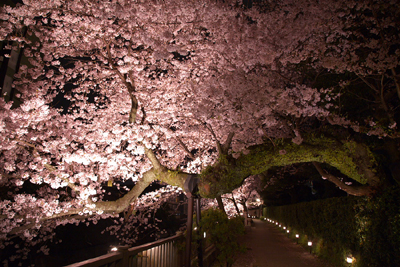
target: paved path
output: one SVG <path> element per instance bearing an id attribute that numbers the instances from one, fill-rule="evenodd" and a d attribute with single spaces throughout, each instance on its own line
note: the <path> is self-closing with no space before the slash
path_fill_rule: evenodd
<path id="1" fill-rule="evenodd" d="M 317 258 L 302 247 L 291 240 L 287 237 L 272 224 L 258 220 L 254 220 L 254 226 L 246 228 L 246 235 L 240 241 L 241 243 L 246 245 L 249 250 L 237 260 L 234 265 L 236 267 L 328 267 L 330 265 Z"/>

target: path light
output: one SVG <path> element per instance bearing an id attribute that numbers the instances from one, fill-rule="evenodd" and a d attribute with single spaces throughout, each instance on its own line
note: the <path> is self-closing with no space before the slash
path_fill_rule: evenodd
<path id="1" fill-rule="evenodd" d="M 278 226 L 281 227 L 281 225 Z"/>
<path id="2" fill-rule="evenodd" d="M 284 230 L 286 230 L 286 227 L 283 227 Z"/>
<path id="3" fill-rule="evenodd" d="M 204 232 L 204 238 L 206 238 L 206 232 Z"/>
<path id="4" fill-rule="evenodd" d="M 295 236 L 297 240 L 297 244 L 298 244 L 299 234 L 296 234 Z"/>
<path id="5" fill-rule="evenodd" d="M 263 219 L 266 220 L 266 218 Z"/>
<path id="6" fill-rule="evenodd" d="M 352 264 L 354 262 L 354 258 L 351 256 L 347 256 L 346 261 L 347 263 Z"/>
<path id="7" fill-rule="evenodd" d="M 312 251 L 312 242 L 310 241 L 308 241 L 308 245 L 310 248 L 310 254 Z"/>
<path id="8" fill-rule="evenodd" d="M 118 248 L 116 247 L 112 247 L 110 250 L 113 252 L 118 251 Z"/>
<path id="9" fill-rule="evenodd" d="M 289 228 L 287 231 L 288 235 L 290 232 Z"/>
<path id="10" fill-rule="evenodd" d="M 278 225 L 278 222 L 276 222 L 276 225 Z"/>

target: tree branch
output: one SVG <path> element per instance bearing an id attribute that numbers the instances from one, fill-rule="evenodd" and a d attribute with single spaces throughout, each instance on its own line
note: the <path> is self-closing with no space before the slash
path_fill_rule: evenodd
<path id="1" fill-rule="evenodd" d="M 226 155 L 228 154 L 228 151 L 231 145 L 232 140 L 235 133 L 234 132 L 230 132 L 225 142 L 221 147 L 222 153 Z"/>
<path id="2" fill-rule="evenodd" d="M 131 99 L 131 109 L 129 119 L 129 123 L 134 123 L 136 120 L 137 113 L 138 107 L 138 101 L 135 95 L 134 96 L 135 90 L 135 86 L 134 81 L 131 76 L 131 82 L 134 84 L 129 83 L 125 78 L 124 76 L 113 63 L 110 48 L 110 41 L 107 45 L 107 49 L 108 61 L 112 68 L 117 74 L 125 85 L 127 87 L 129 95 Z"/>
<path id="3" fill-rule="evenodd" d="M 195 156 L 191 153 L 187 147 L 179 137 L 177 137 L 177 139 L 180 144 L 183 148 L 184 150 L 191 159 L 194 160 L 195 158 Z"/>
<path id="4" fill-rule="evenodd" d="M 321 167 L 319 163 L 315 162 L 312 162 L 312 163 L 316 169 L 323 178 L 325 178 L 336 185 L 342 190 L 346 192 L 351 195 L 358 196 L 367 196 L 372 194 L 373 193 L 373 189 L 369 186 L 366 185 L 362 186 L 350 186 L 346 184 L 339 179 L 335 176 L 328 173 Z"/>

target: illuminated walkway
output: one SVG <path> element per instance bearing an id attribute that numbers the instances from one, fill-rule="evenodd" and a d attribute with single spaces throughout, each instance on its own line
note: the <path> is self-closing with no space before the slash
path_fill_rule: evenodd
<path id="1" fill-rule="evenodd" d="M 312 255 L 302 247 L 295 243 L 287 237 L 273 225 L 259 220 L 254 220 L 254 225 L 246 230 L 246 235 L 241 239 L 241 243 L 247 245 L 248 251 L 243 255 L 242 255 L 234 265 L 236 267 L 326 267 L 331 266 Z"/>

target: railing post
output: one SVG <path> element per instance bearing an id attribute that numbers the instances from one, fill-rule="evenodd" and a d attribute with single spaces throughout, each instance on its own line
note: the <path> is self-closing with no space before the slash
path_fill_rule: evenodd
<path id="1" fill-rule="evenodd" d="M 119 252 L 122 253 L 122 260 L 121 260 L 119 265 L 117 266 L 122 267 L 128 267 L 129 261 L 129 254 L 128 252 L 129 246 L 119 246 L 118 249 Z"/>

